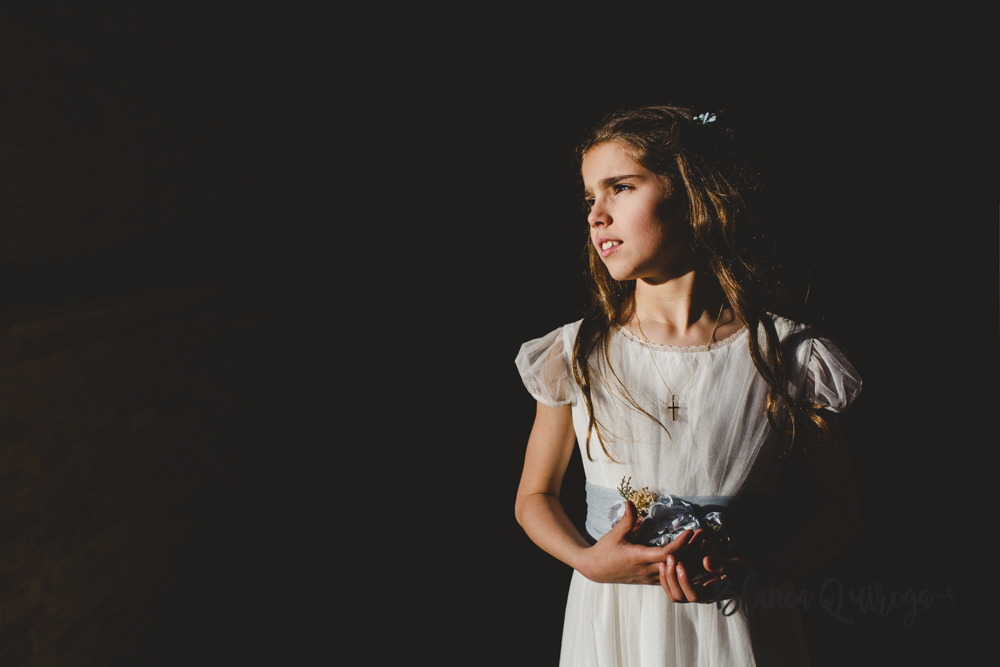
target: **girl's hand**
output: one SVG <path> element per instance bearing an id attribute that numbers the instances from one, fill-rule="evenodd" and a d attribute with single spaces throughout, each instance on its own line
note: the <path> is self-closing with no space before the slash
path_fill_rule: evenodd
<path id="1" fill-rule="evenodd" d="M 742 591 L 744 579 L 753 572 L 753 563 L 747 558 L 724 558 L 703 556 L 700 563 L 709 574 L 707 578 L 697 582 L 692 581 L 698 562 L 683 558 L 671 554 L 658 566 L 659 574 L 659 583 L 670 600 L 677 603 L 695 602 L 708 603 L 716 601 L 716 584 L 724 580 L 728 582 L 728 589 L 737 593 Z M 697 554 L 704 543 L 703 530 L 695 531 L 688 546 L 687 552 Z"/>
<path id="2" fill-rule="evenodd" d="M 626 501 L 625 514 L 615 526 L 595 544 L 584 551 L 575 568 L 589 579 L 599 583 L 645 584 L 654 585 L 661 583 L 660 567 L 667 558 L 674 554 L 679 554 L 684 550 L 691 535 L 691 531 L 686 531 L 664 547 L 652 547 L 634 544 L 628 541 L 629 534 L 636 521 L 637 513 L 632 501 Z"/>

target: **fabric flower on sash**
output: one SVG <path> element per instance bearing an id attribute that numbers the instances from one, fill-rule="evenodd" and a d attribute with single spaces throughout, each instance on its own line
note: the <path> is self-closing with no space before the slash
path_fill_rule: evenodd
<path id="1" fill-rule="evenodd" d="M 696 531 L 700 528 L 705 528 L 712 545 L 711 553 L 705 555 L 719 555 L 732 552 L 730 540 L 724 529 L 724 516 L 719 512 L 710 512 L 699 518 L 694 507 L 685 500 L 668 495 L 660 496 L 648 491 L 648 487 L 638 490 L 633 490 L 630 485 L 631 477 L 626 481 L 624 477 L 618 491 L 625 500 L 631 500 L 639 515 L 631 534 L 635 543 L 653 546 L 663 546 L 671 542 L 686 530 Z M 620 502 L 609 508 L 608 517 L 614 527 L 624 516 L 626 503 Z"/>

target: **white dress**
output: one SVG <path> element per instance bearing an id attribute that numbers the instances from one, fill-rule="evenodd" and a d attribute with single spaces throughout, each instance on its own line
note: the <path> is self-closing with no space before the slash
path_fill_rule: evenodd
<path id="1" fill-rule="evenodd" d="M 606 446 L 618 462 L 610 461 L 592 435 L 589 461 L 584 446 L 588 420 L 587 409 L 571 371 L 572 348 L 580 325 L 579 320 L 523 345 L 516 361 L 528 391 L 541 403 L 551 406 L 570 404 L 588 482 L 616 489 L 623 477 L 631 477 L 631 487 L 680 496 L 725 496 L 766 494 L 773 490 L 780 466 L 778 435 L 771 429 L 765 415 L 767 386 L 757 373 L 748 350 L 746 328 L 716 344 L 703 357 L 704 347 L 682 348 L 649 344 L 661 374 L 674 391 L 690 376 L 700 358 L 700 366 L 677 396 L 676 420 L 671 420 L 670 398 L 644 344 L 625 329 L 615 329 L 610 346 L 611 364 L 637 403 L 659 419 L 671 434 L 622 400 L 614 376 L 592 365 L 592 397 Z M 560 664 L 566 667 L 685 667 L 800 666 L 810 664 L 796 607 L 725 615 L 712 604 L 673 604 L 658 586 L 595 583 L 574 571 L 567 602 Z M 790 391 L 837 412 L 847 408 L 861 389 L 860 377 L 837 346 L 809 328 L 780 317 L 773 318 L 786 355 Z"/>

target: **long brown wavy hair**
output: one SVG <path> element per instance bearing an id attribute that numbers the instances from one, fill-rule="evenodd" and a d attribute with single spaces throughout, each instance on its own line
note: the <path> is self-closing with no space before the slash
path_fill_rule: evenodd
<path id="1" fill-rule="evenodd" d="M 787 390 L 785 361 L 773 320 L 767 312 L 775 312 L 785 298 L 772 247 L 769 254 L 765 237 L 756 230 L 747 205 L 760 190 L 760 181 L 751 155 L 737 144 L 716 115 L 695 118 L 690 108 L 657 106 L 617 112 L 606 117 L 577 150 L 580 163 L 591 148 L 611 141 L 620 144 L 632 160 L 662 178 L 668 179 L 674 190 L 685 190 L 695 252 L 707 261 L 737 318 L 746 324 L 751 334 L 763 329 L 767 344 L 762 346 L 758 335 L 747 335 L 749 353 L 758 372 L 768 386 L 766 414 L 771 427 L 789 436 L 788 449 L 795 440 L 796 424 L 806 423 L 824 442 L 829 436 L 829 427 L 819 412 L 824 407 L 795 399 Z M 595 350 L 603 366 L 610 370 L 623 397 L 631 406 L 666 429 L 660 421 L 634 400 L 611 366 L 609 351 L 613 325 L 625 325 L 634 313 L 635 281 L 617 281 L 610 275 L 588 234 L 586 265 L 591 298 L 573 349 L 573 375 L 585 399 L 589 419 L 586 450 L 591 461 L 590 440 L 594 432 L 606 456 L 614 460 L 608 449 L 593 405 L 591 360 Z"/>

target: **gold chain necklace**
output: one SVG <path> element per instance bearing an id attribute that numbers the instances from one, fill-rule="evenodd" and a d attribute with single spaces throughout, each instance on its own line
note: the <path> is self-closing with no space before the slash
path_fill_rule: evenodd
<path id="1" fill-rule="evenodd" d="M 725 307 L 725 303 L 723 303 L 704 352 L 700 356 L 692 373 L 678 389 L 677 392 L 672 391 L 667 384 L 655 361 L 650 348 L 648 340 L 645 336 L 641 328 L 641 324 L 637 312 L 635 314 L 638 328 L 655 369 L 660 378 L 671 397 L 671 405 L 665 408 L 671 411 L 672 421 L 676 421 L 676 412 L 681 406 L 676 405 L 676 397 L 697 371 L 703 358 L 708 352 L 713 341 L 720 322 L 722 313 Z"/>

